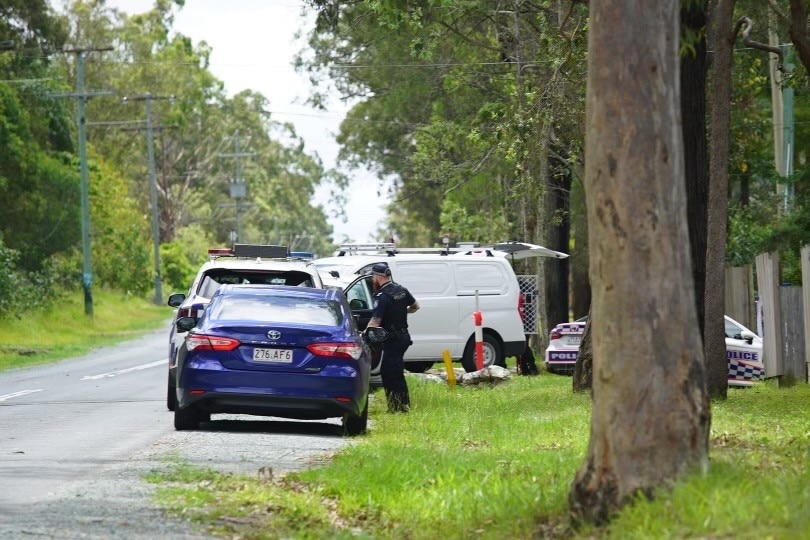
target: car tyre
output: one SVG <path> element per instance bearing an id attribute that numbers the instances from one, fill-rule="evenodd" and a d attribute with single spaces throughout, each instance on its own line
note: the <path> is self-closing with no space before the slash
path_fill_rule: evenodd
<path id="1" fill-rule="evenodd" d="M 364 434 L 367 430 L 368 416 L 368 396 L 364 408 L 360 415 L 356 415 L 349 413 L 343 416 L 343 421 L 344 433 L 348 436 L 356 436 Z"/>
<path id="2" fill-rule="evenodd" d="M 188 430 L 195 430 L 199 429 L 201 416 L 194 406 L 183 408 L 177 407 L 174 412 L 174 423 L 175 429 L 179 431 Z"/>
<path id="3" fill-rule="evenodd" d="M 484 367 L 491 365 L 497 365 L 501 367 L 506 367 L 505 360 L 500 344 L 497 338 L 490 334 L 485 333 L 483 336 L 484 358 Z M 475 341 L 471 340 L 466 346 L 462 360 L 462 365 L 467 373 L 477 371 L 476 367 L 475 350 Z M 486 362 L 488 354 L 493 359 L 491 363 Z"/>
<path id="4" fill-rule="evenodd" d="M 434 364 L 434 362 L 428 361 L 421 361 L 417 362 L 405 362 L 404 365 L 406 370 L 412 373 L 424 373 L 430 369 Z"/>
<path id="5" fill-rule="evenodd" d="M 167 409 L 170 411 L 176 411 L 177 406 L 176 384 L 170 372 L 168 376 L 167 391 Z"/>

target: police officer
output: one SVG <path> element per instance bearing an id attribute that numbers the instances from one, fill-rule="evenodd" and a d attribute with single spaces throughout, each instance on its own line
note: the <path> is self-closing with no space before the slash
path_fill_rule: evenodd
<path id="1" fill-rule="evenodd" d="M 376 263 L 372 268 L 372 281 L 375 293 L 372 315 L 367 327 L 382 327 L 390 335 L 384 343 L 381 360 L 381 375 L 389 412 L 406 412 L 410 409 L 409 393 L 404 374 L 404 354 L 412 343 L 408 332 L 407 315 L 416 312 L 419 308 L 419 304 L 405 287 L 393 282 L 390 269 L 387 263 Z"/>

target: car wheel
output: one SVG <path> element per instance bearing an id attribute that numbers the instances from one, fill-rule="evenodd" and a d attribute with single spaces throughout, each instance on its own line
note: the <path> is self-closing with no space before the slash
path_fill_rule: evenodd
<path id="1" fill-rule="evenodd" d="M 498 340 L 490 334 L 484 333 L 482 342 L 483 350 L 483 363 L 484 367 L 488 367 L 492 365 L 497 365 L 501 367 L 505 367 L 505 359 Z M 476 367 L 475 348 L 475 341 L 471 340 L 465 349 L 464 355 L 462 359 L 462 364 L 466 372 L 472 372 L 477 371 Z"/>
<path id="2" fill-rule="evenodd" d="M 405 362 L 404 365 L 406 370 L 412 373 L 424 373 L 430 369 L 434 364 L 434 362 L 428 361 L 422 361 L 418 362 Z"/>
<path id="3" fill-rule="evenodd" d="M 356 436 L 364 434 L 367 430 L 368 416 L 368 397 L 364 408 L 360 415 L 346 414 L 343 419 L 344 434 L 350 436 Z"/>
<path id="4" fill-rule="evenodd" d="M 192 406 L 184 408 L 177 407 L 174 412 L 174 423 L 175 429 L 179 431 L 186 430 L 195 430 L 199 428 L 201 418 L 197 409 Z"/>
<path id="5" fill-rule="evenodd" d="M 170 372 L 168 376 L 167 391 L 167 407 L 169 411 L 175 411 L 177 407 L 176 384 Z"/>

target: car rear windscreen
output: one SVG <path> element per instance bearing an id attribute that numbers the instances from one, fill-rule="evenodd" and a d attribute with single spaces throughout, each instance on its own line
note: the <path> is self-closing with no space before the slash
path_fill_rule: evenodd
<path id="1" fill-rule="evenodd" d="M 199 287 L 198 294 L 205 298 L 211 298 L 222 284 L 248 284 L 281 285 L 309 287 L 315 286 L 309 273 L 300 271 L 244 271 L 228 269 L 215 269 L 207 272 Z"/>
<path id="2" fill-rule="evenodd" d="M 339 303 L 331 300 L 270 295 L 231 295 L 220 297 L 218 302 L 208 308 L 210 312 L 209 317 L 214 320 L 252 320 L 273 323 L 288 323 L 330 326 L 340 326 L 343 322 L 343 312 Z"/>

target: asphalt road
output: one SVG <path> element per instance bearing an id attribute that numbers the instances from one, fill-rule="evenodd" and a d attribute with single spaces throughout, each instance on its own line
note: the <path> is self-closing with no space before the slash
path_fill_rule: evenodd
<path id="1" fill-rule="evenodd" d="M 222 471 L 255 474 L 260 470 L 281 473 L 313 465 L 346 444 L 339 421 L 307 422 L 240 416 L 216 416 L 198 432 L 174 432 L 172 415 L 165 406 L 167 331 L 157 331 L 138 339 L 44 367 L 9 371 L 0 374 L 0 538 L 206 538 L 185 524 L 164 519 L 151 497 L 152 488 L 143 481 L 145 473 L 165 466 L 169 460 L 179 460 Z"/>

